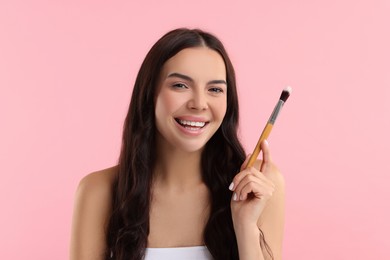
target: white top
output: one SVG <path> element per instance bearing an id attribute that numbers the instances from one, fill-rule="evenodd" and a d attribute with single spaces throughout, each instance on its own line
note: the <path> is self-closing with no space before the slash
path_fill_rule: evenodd
<path id="1" fill-rule="evenodd" d="M 146 248 L 146 252 L 144 260 L 201 260 L 213 260 L 213 259 L 206 246 L 196 246 L 192 247 L 184 247 L 162 248 Z"/>

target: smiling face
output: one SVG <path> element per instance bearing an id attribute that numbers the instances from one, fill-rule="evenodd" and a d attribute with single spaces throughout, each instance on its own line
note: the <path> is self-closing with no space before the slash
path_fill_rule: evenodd
<path id="1" fill-rule="evenodd" d="M 158 144 L 162 144 L 188 152 L 200 151 L 221 125 L 226 112 L 227 102 L 227 95 L 226 72 L 225 64 L 219 53 L 207 47 L 197 47 L 184 49 L 171 58 L 165 63 L 159 76 L 155 108 L 155 113 Z"/>

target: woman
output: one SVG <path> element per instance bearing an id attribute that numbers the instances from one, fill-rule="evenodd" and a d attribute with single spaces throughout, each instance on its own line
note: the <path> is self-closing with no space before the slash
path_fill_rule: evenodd
<path id="1" fill-rule="evenodd" d="M 80 183 L 77 191 L 72 228 L 71 259 L 191 259 L 281 259 L 284 211 L 284 185 L 283 178 L 271 161 L 267 142 L 262 142 L 263 160 L 256 163 L 254 167 L 245 169 L 245 153 L 237 137 L 238 115 L 238 102 L 234 70 L 230 60 L 221 42 L 214 36 L 200 30 L 179 29 L 169 32 L 157 41 L 147 55 L 137 76 L 128 113 L 124 125 L 122 147 L 118 165 L 86 176 Z"/>

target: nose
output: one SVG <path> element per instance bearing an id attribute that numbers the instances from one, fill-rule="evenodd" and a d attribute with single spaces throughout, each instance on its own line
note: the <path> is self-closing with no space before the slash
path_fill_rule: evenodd
<path id="1" fill-rule="evenodd" d="M 204 92 L 202 91 L 194 91 L 192 96 L 188 103 L 189 108 L 195 110 L 204 110 L 208 109 L 208 103 L 207 98 Z"/>

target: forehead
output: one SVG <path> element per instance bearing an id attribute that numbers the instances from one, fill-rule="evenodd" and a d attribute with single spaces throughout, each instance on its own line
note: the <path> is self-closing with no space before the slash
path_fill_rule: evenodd
<path id="1" fill-rule="evenodd" d="M 187 48 L 182 50 L 168 60 L 164 65 L 161 72 L 162 79 L 165 79 L 169 74 L 174 73 L 179 73 L 187 75 L 196 80 L 217 80 L 226 80 L 226 69 L 224 61 L 222 57 L 218 52 L 211 49 L 207 47 L 197 47 L 195 48 Z"/>

